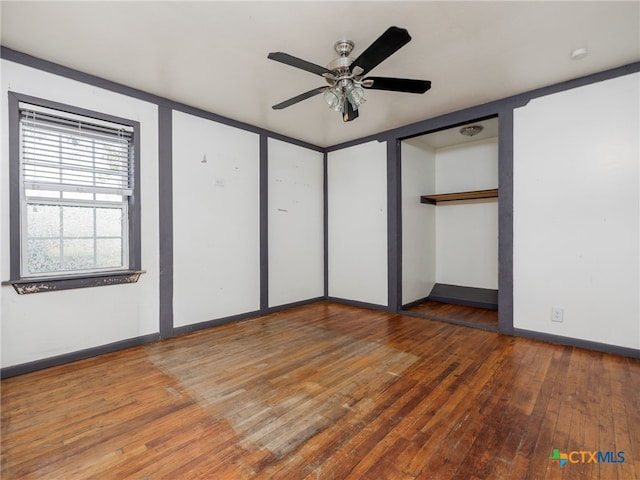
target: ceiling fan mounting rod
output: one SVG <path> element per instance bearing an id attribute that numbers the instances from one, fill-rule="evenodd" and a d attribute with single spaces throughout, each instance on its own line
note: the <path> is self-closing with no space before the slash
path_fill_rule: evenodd
<path id="1" fill-rule="evenodd" d="M 352 41 L 344 39 L 346 40 L 340 40 L 334 44 L 334 48 L 337 53 L 342 57 L 346 57 L 350 54 L 354 47 L 354 43 Z"/>

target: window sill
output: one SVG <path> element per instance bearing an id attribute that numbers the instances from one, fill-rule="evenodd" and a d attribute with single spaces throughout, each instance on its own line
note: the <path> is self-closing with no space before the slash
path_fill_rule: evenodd
<path id="1" fill-rule="evenodd" d="M 132 283 L 136 283 L 142 274 L 147 272 L 143 270 L 128 270 L 124 271 L 72 275 L 43 277 L 35 277 L 4 281 L 1 285 L 12 285 L 19 295 L 26 294 L 91 287 L 114 285 Z"/>

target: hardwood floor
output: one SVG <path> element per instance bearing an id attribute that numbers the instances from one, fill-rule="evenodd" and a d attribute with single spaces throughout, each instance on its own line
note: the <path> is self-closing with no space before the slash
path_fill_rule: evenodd
<path id="1" fill-rule="evenodd" d="M 640 360 L 543 343 L 450 324 L 323 302 L 251 320 L 235 323 L 2 381 L 2 479 L 248 479 L 592 479 L 640 479 Z M 617 452 L 623 452 L 624 463 L 589 463 L 590 455 L 574 453 L 562 468 L 549 458 L 556 448 L 561 453 L 602 451 L 602 459 L 619 459 Z"/>
<path id="2" fill-rule="evenodd" d="M 433 301 L 426 301 L 410 308 L 408 312 L 429 318 L 443 320 L 456 321 L 461 324 L 489 329 L 498 329 L 498 311 L 482 308 L 478 308 L 460 305 L 450 304 Z"/>

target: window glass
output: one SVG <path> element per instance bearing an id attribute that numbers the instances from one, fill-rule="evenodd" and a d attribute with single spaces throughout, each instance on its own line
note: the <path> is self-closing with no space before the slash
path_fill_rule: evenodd
<path id="1" fill-rule="evenodd" d="M 114 208 L 96 208 L 96 235 L 99 237 L 122 237 L 122 210 Z"/>
<path id="2" fill-rule="evenodd" d="M 22 229 L 21 276 L 30 276 L 125 269 L 129 268 L 128 237 L 129 233 L 128 212 L 130 196 L 133 192 L 133 148 L 132 143 L 133 127 L 101 121 L 93 124 L 94 119 L 42 107 L 20 103 L 20 131 L 21 193 L 24 206 L 21 216 Z"/>
<path id="3" fill-rule="evenodd" d="M 62 236 L 66 238 L 83 237 L 93 237 L 94 233 L 94 208 L 88 207 L 76 207 L 64 206 L 62 209 L 63 214 L 62 229 Z"/>
<path id="4" fill-rule="evenodd" d="M 59 237 L 61 225 L 61 207 L 52 205 L 32 204 L 27 209 L 27 217 L 28 223 L 27 232 L 27 236 L 33 239 L 45 237 Z"/>

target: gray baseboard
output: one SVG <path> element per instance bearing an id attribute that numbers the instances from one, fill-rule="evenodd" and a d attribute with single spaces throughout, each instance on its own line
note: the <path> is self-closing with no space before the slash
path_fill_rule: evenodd
<path id="1" fill-rule="evenodd" d="M 325 296 L 317 297 L 305 300 L 293 302 L 286 304 L 279 305 L 267 308 L 265 313 L 268 314 L 278 312 L 287 309 L 294 308 L 320 302 L 325 300 Z"/>
<path id="2" fill-rule="evenodd" d="M 580 339 L 533 331 L 522 329 L 514 328 L 513 335 L 567 346 L 576 347 L 607 353 L 610 353 L 622 356 L 634 358 L 640 358 L 640 349 L 636 349 Z"/>
<path id="3" fill-rule="evenodd" d="M 494 310 L 498 310 L 498 290 L 480 288 L 436 283 L 428 297 L 432 301 L 483 308 Z"/>
<path id="4" fill-rule="evenodd" d="M 160 333 L 154 333 L 103 345 L 43 359 L 3 368 L 0 371 L 0 378 L 4 379 L 68 363 L 113 352 L 154 342 L 160 340 Z"/>
<path id="5" fill-rule="evenodd" d="M 463 320 L 453 318 L 443 317 L 435 315 L 425 314 L 419 312 L 404 310 L 398 313 L 402 315 L 423 319 L 430 320 L 438 321 L 451 324 L 483 330 L 499 333 L 498 327 L 474 322 L 470 322 Z"/>
<path id="6" fill-rule="evenodd" d="M 353 306 L 375 310 L 386 311 L 391 311 L 389 307 L 385 305 L 374 304 L 370 303 L 351 300 L 333 297 L 327 297 L 326 300 L 331 302 Z"/>
<path id="7" fill-rule="evenodd" d="M 428 296 L 413 301 L 408 303 L 401 306 L 401 311 L 405 311 L 410 309 L 427 301 L 429 301 L 430 298 Z"/>
<path id="8" fill-rule="evenodd" d="M 211 320 L 177 327 L 173 328 L 173 336 L 177 336 L 182 335 L 196 331 L 221 325 L 261 316 L 261 312 L 258 310 L 249 312 Z"/>

